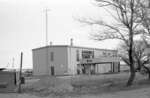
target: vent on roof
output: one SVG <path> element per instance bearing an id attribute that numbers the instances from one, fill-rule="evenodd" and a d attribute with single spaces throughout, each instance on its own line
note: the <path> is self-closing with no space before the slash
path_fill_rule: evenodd
<path id="1" fill-rule="evenodd" d="M 50 47 L 52 44 L 52 42 L 50 42 Z"/>
<path id="2" fill-rule="evenodd" d="M 73 38 L 71 38 L 70 41 L 70 45 L 73 46 Z"/>

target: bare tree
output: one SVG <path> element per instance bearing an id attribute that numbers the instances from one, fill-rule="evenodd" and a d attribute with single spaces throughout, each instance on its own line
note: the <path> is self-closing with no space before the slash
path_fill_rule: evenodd
<path id="1" fill-rule="evenodd" d="M 148 0 L 146 0 L 145 3 L 140 3 L 139 10 L 141 10 L 137 12 L 136 15 L 139 20 L 140 21 L 136 21 L 141 25 L 139 32 L 140 30 L 140 34 L 142 31 L 143 35 L 142 35 L 144 43 L 147 45 L 148 48 L 150 46 L 147 42 L 148 39 L 149 41 L 150 37 L 150 1 Z"/>
<path id="2" fill-rule="evenodd" d="M 113 19 L 115 20 L 115 22 L 110 24 L 105 21 L 100 20 L 88 19 L 79 19 L 80 22 L 83 22 L 91 25 L 95 25 L 104 26 L 103 32 L 99 32 L 95 34 L 92 35 L 95 40 L 99 40 L 99 41 L 103 40 L 112 39 L 118 39 L 124 42 L 127 47 L 128 47 L 127 51 L 128 55 L 127 55 L 129 59 L 128 64 L 130 68 L 130 75 L 129 79 L 127 83 L 127 87 L 128 86 L 132 85 L 133 82 L 135 77 L 135 72 L 133 56 L 133 40 L 134 36 L 141 34 L 143 34 L 143 28 L 141 27 L 141 23 L 143 20 L 141 16 L 138 17 L 139 13 L 141 13 L 141 5 L 144 5 L 147 0 L 96 0 L 98 6 L 101 7 L 102 7 L 108 11 Z"/>
<path id="3" fill-rule="evenodd" d="M 136 71 L 137 71 L 143 74 L 144 73 L 148 74 L 148 79 L 150 79 L 150 71 L 149 66 L 147 66 L 150 62 L 149 55 L 145 53 L 145 48 L 146 48 L 148 43 L 143 40 L 136 40 L 135 42 L 134 40 L 133 49 L 133 59 L 135 70 Z M 127 55 L 128 55 L 127 52 L 128 46 L 127 46 L 124 44 L 120 44 L 119 47 L 119 54 L 124 62 L 128 65 L 129 65 L 129 59 Z"/>

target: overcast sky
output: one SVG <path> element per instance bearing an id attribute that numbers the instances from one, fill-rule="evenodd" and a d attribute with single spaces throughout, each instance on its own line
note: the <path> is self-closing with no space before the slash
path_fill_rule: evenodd
<path id="1" fill-rule="evenodd" d="M 28 67 L 32 66 L 32 49 L 35 48 L 40 47 L 45 45 L 45 16 L 44 9 L 47 8 L 51 10 L 48 13 L 48 40 L 53 42 L 53 44 L 60 45 L 68 45 L 71 37 L 72 38 L 74 39 L 74 45 L 79 46 L 83 46 L 101 48 L 115 48 L 116 43 L 113 41 L 108 41 L 100 42 L 94 41 L 90 39 L 89 35 L 91 32 L 91 27 L 80 23 L 72 17 L 85 17 L 100 18 L 104 18 L 105 20 L 109 20 L 107 14 L 103 9 L 100 9 L 92 4 L 92 0 L 0 0 L 0 45 L 1 43 L 0 50 L 0 67 L 5 67 L 7 66 L 12 67 L 13 58 L 15 59 L 14 64 L 17 68 L 19 66 L 20 62 L 20 53 L 22 50 L 24 54 L 23 65 L 24 67 Z"/>

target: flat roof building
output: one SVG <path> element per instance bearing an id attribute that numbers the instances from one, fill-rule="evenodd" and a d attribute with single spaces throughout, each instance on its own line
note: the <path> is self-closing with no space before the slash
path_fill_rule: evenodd
<path id="1" fill-rule="evenodd" d="M 120 68 L 120 60 L 117 54 L 117 50 L 99 49 L 97 48 L 81 47 L 70 45 L 49 45 L 51 46 L 47 46 L 38 48 L 32 50 L 33 58 L 33 74 L 36 75 L 65 75 L 84 74 L 95 74 L 100 73 L 115 72 L 119 72 Z"/>

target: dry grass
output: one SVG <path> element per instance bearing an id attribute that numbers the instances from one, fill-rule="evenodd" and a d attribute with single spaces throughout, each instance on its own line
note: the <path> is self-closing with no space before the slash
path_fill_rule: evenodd
<path id="1" fill-rule="evenodd" d="M 67 92 L 69 92 L 73 90 L 73 88 L 70 84 L 70 79 L 62 79 L 54 77 L 46 76 L 42 76 L 44 77 L 40 77 L 40 80 L 35 82 L 25 84 L 24 86 L 23 84 L 23 92 L 33 94 L 40 96 L 46 96 L 50 94 L 63 94 Z"/>
<path id="2" fill-rule="evenodd" d="M 127 88 L 126 83 L 128 79 L 129 75 L 128 73 L 123 73 L 119 74 L 106 75 L 98 76 L 82 76 L 74 77 L 73 82 L 72 80 L 72 85 L 75 89 L 76 92 L 82 94 L 90 93 L 91 94 L 109 93 L 114 92 L 126 90 L 130 90 L 144 87 L 150 87 L 150 80 L 147 80 L 147 77 L 139 74 L 137 73 L 134 83 L 135 84 L 130 87 L 128 87 Z"/>
<path id="3" fill-rule="evenodd" d="M 23 86 L 23 91 L 26 93 L 34 94 L 44 96 L 48 96 L 49 94 L 60 95 L 65 95 L 65 94 L 69 95 L 76 94 L 74 95 L 81 94 L 93 94 L 110 93 L 115 92 L 123 90 L 130 90 L 145 87 L 149 87 L 150 85 L 150 81 L 145 78 L 148 78 L 142 75 L 138 74 L 137 75 L 133 86 L 129 87 L 126 87 L 126 83 L 128 79 L 129 74 L 127 73 L 119 73 L 121 74 L 116 74 L 98 75 L 91 75 L 93 76 L 84 75 L 69 77 L 66 78 L 66 76 L 64 77 L 51 77 L 47 76 L 43 77 L 40 77 L 40 80 L 36 82 L 28 83 Z"/>

